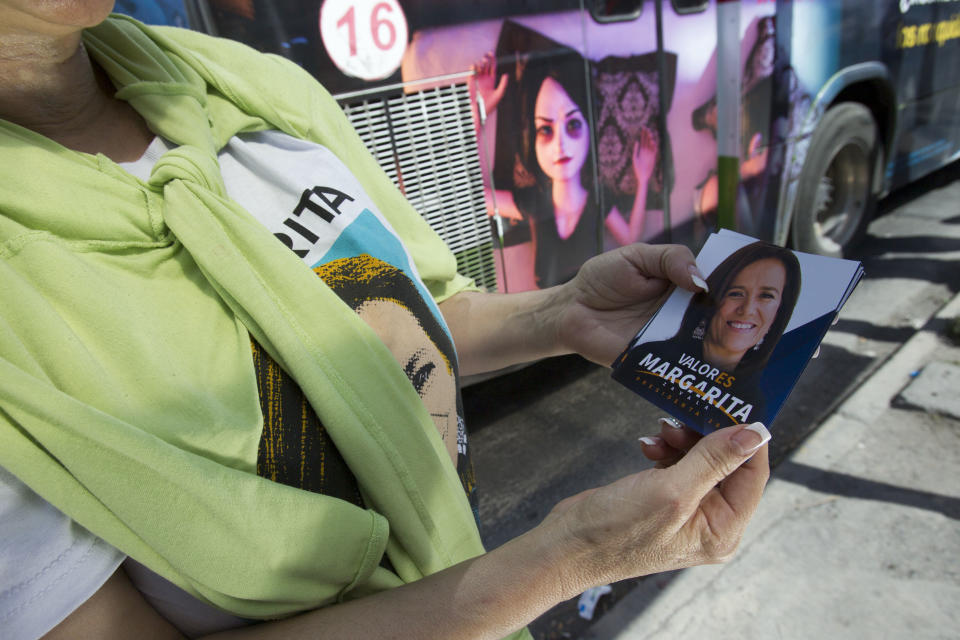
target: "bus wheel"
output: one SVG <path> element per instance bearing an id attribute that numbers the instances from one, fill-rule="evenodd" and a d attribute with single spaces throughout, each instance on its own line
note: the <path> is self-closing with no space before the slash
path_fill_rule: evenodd
<path id="1" fill-rule="evenodd" d="M 813 134 L 800 176 L 795 211 L 792 223 L 792 244 L 796 250 L 841 258 L 862 239 L 875 207 L 874 179 L 882 156 L 879 147 L 877 127 L 869 110 L 859 103 L 840 103 L 827 111 Z"/>

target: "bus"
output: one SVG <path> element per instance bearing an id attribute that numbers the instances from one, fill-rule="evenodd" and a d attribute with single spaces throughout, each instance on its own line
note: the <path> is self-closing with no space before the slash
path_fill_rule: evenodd
<path id="1" fill-rule="evenodd" d="M 241 41 L 261 50 L 287 57 L 311 73 L 334 95 L 382 167 L 456 254 L 460 271 L 489 291 L 515 292 L 562 283 L 593 254 L 633 241 L 683 243 L 697 250 L 709 232 L 724 227 L 803 251 L 840 256 L 852 250 L 863 235 L 879 197 L 960 158 L 960 0 L 486 0 L 479 2 L 416 0 L 119 0 L 116 9 L 152 23 L 174 24 Z"/>

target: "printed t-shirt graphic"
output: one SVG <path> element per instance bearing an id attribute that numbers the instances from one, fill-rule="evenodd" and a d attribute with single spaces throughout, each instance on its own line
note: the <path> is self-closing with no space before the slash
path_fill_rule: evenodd
<path id="1" fill-rule="evenodd" d="M 370 326 L 390 350 L 420 396 L 458 470 L 475 510 L 474 480 L 467 449 L 454 345 L 438 308 L 417 273 L 409 253 L 359 183 L 330 150 L 274 132 L 240 135 L 225 148 L 220 159 L 228 194 L 250 212 L 321 277 Z M 305 417 L 306 404 L 299 389 L 288 396 L 277 391 L 296 383 L 279 384 L 282 371 L 258 345 L 254 345 L 259 378 L 270 383 L 261 385 L 261 401 L 266 423 L 258 464 L 264 476 L 308 489 L 311 463 L 321 491 L 356 501 L 357 494 L 351 479 L 338 482 L 328 477 L 332 474 L 350 478 L 334 447 L 320 447 L 320 463 L 312 462 L 308 441 L 326 437 L 316 417 Z M 291 419 L 295 427 L 268 429 L 270 417 Z M 295 399 L 285 412 L 275 410 L 288 402 L 283 397 Z"/>

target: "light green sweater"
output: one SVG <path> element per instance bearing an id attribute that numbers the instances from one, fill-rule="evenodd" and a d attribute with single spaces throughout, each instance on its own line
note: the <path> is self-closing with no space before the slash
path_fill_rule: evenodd
<path id="1" fill-rule="evenodd" d="M 195 596 L 243 617 L 272 618 L 409 582 L 484 552 L 458 476 L 421 401 L 392 355 L 363 321 L 248 213 L 226 197 L 215 155 L 235 133 L 272 128 L 328 146 L 358 178 L 408 247 L 425 282 L 438 301 L 471 285 L 456 273 L 454 257 L 378 168 L 331 97 L 296 65 L 231 42 L 177 29 L 149 28 L 120 16 L 84 33 L 87 50 L 154 131 L 181 146 L 162 157 L 145 184 L 105 157 L 73 152 L 37 134 L 0 119 L 0 447 L 0 463 L 77 522 Z M 369 510 L 258 478 L 254 471 L 262 419 L 250 351 L 250 334 L 298 380 L 358 480 Z M 386 549 L 397 575 L 377 566 Z"/>

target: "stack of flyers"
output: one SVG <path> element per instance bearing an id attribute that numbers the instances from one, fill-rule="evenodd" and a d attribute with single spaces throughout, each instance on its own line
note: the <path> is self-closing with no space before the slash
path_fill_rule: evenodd
<path id="1" fill-rule="evenodd" d="M 614 362 L 614 378 L 703 435 L 733 424 L 760 422 L 770 426 L 837 314 L 863 275 L 861 263 L 793 251 L 726 230 L 710 235 L 696 259 L 710 291 L 694 293 L 677 288 Z"/>

